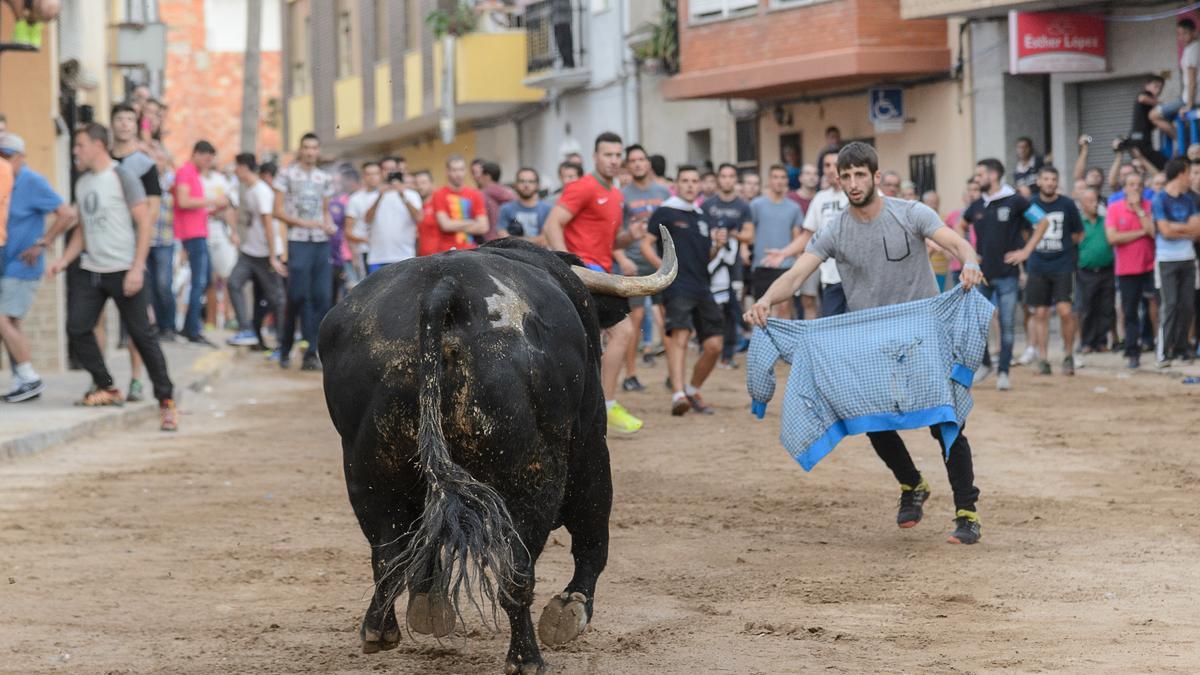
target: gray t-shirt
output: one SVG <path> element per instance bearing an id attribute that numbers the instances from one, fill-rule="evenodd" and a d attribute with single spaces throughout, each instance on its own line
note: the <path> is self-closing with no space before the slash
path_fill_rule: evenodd
<path id="1" fill-rule="evenodd" d="M 808 244 L 807 251 L 825 260 L 831 258 L 836 260 L 850 311 L 901 303 L 936 296 L 938 291 L 924 241 L 944 226 L 936 212 L 921 203 L 887 197 L 877 196 L 883 200 L 883 208 L 877 218 L 865 223 L 856 219 L 848 209 L 820 230 Z"/>
<path id="2" fill-rule="evenodd" d="M 81 257 L 81 266 L 85 271 L 104 273 L 127 271 L 133 264 L 136 247 L 136 228 L 130 210 L 132 206 L 145 201 L 146 195 L 140 179 L 115 163 L 101 172 L 83 174 L 76 183 L 76 197 L 81 217 L 86 247 Z"/>
<path id="3" fill-rule="evenodd" d="M 759 268 L 768 250 L 785 248 L 794 239 L 794 231 L 803 225 L 803 211 L 797 203 L 785 197 L 778 202 L 772 201 L 768 195 L 761 195 L 750 202 L 750 206 L 755 228 L 752 268 Z M 781 269 L 791 268 L 795 261 L 794 256 L 782 260 Z"/>
<path id="4" fill-rule="evenodd" d="M 628 229 L 631 223 L 640 222 L 648 222 L 651 215 L 662 203 L 672 196 L 669 189 L 655 182 L 645 189 L 639 188 L 635 183 L 622 188 L 624 217 L 624 229 Z M 632 242 L 625 250 L 627 257 L 637 265 L 639 275 L 645 275 L 653 273 L 655 269 L 643 256 L 640 248 L 641 240 Z M 657 236 L 656 232 L 649 233 Z"/>

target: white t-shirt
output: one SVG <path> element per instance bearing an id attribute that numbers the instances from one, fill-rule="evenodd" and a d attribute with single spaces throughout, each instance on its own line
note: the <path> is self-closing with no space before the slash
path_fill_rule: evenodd
<path id="1" fill-rule="evenodd" d="M 368 228 L 364 220 L 365 214 L 378 197 L 379 189 L 369 191 L 364 188 L 357 191 L 351 195 L 346 207 L 346 215 L 354 218 L 353 235 L 359 238 L 367 238 Z M 369 244 L 357 244 L 352 244 L 352 250 L 360 254 L 369 252 L 370 248 Z"/>
<path id="2" fill-rule="evenodd" d="M 367 255 L 367 265 L 396 263 L 416 256 L 417 225 L 409 211 L 401 201 L 401 194 L 395 191 L 389 191 L 383 195 L 376 210 L 374 221 L 367 223 L 365 219 L 365 213 L 374 202 L 368 203 L 363 218 L 368 233 L 369 251 Z M 420 214 L 422 207 L 421 198 L 415 190 L 403 189 L 403 198 Z"/>
<path id="3" fill-rule="evenodd" d="M 815 195 L 809 206 L 803 225 L 804 229 L 816 233 L 836 220 L 839 215 L 848 207 L 848 199 L 841 189 L 831 187 L 820 191 Z M 841 283 L 841 278 L 837 268 L 835 259 L 830 257 L 820 265 L 820 279 L 822 284 L 836 284 Z"/>
<path id="4" fill-rule="evenodd" d="M 264 181 L 258 180 L 254 185 L 246 189 L 242 203 L 239 209 L 239 221 L 241 228 L 242 243 L 240 249 L 245 255 L 262 258 L 271 255 L 267 243 L 265 230 L 262 219 L 262 215 L 271 215 L 273 211 L 274 192 Z M 280 254 L 279 238 L 276 234 L 276 255 Z"/>
<path id="5" fill-rule="evenodd" d="M 1185 102 L 1191 100 L 1189 88 L 1188 67 L 1196 68 L 1198 72 L 1198 78 L 1200 78 L 1200 40 L 1193 40 L 1186 45 L 1181 54 L 1180 62 L 1182 97 Z"/>

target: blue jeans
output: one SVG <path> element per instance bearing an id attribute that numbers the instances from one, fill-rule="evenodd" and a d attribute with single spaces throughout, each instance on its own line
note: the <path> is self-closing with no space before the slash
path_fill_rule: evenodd
<path id="1" fill-rule="evenodd" d="M 821 317 L 835 316 L 847 313 L 848 307 L 843 285 L 840 283 L 835 284 L 823 284 L 822 287 L 820 303 Z"/>
<path id="2" fill-rule="evenodd" d="M 293 345 L 296 322 L 300 320 L 302 338 L 308 342 L 306 354 L 317 354 L 317 336 L 320 324 L 332 302 L 332 266 L 330 262 L 330 244 L 326 242 L 307 242 L 289 241 L 288 249 L 287 303 L 284 322 L 279 335 L 281 352 L 286 358 L 290 353 Z"/>
<path id="3" fill-rule="evenodd" d="M 1019 276 L 992 278 L 987 285 L 976 286 L 984 295 L 998 310 L 1001 339 L 1001 345 L 997 370 L 1001 373 L 1008 373 L 1011 365 L 1015 336 L 1015 310 L 1017 305 L 1019 288 Z M 985 349 L 984 365 L 991 365 L 990 358 Z"/>
<path id="4" fill-rule="evenodd" d="M 161 334 L 175 332 L 176 307 L 172 290 L 174 245 L 152 246 L 147 257 L 146 270 L 146 284 L 154 313 L 157 332 Z"/>
<path id="5" fill-rule="evenodd" d="M 187 256 L 191 274 L 190 290 L 183 329 L 184 337 L 193 338 L 201 335 L 203 326 L 202 311 L 202 303 L 210 282 L 211 271 L 207 244 L 207 240 L 204 236 L 183 240 L 182 244 Z"/>

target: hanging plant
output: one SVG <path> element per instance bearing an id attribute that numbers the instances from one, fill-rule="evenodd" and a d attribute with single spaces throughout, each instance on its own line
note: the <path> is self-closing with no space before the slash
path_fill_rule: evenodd
<path id="1" fill-rule="evenodd" d="M 458 37 L 475 31 L 477 18 L 471 6 L 464 2 L 460 2 L 455 9 L 448 11 L 439 9 L 431 12 L 426 16 L 426 22 L 430 27 L 435 38 L 439 39 L 448 35 Z"/>

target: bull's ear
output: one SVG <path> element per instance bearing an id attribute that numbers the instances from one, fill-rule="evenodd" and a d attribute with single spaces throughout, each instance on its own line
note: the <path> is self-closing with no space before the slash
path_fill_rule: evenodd
<path id="1" fill-rule="evenodd" d="M 560 251 L 552 251 L 552 253 L 565 263 L 571 266 L 584 266 L 583 261 L 576 255 L 571 253 Z"/>
<path id="2" fill-rule="evenodd" d="M 596 308 L 598 321 L 602 329 L 610 328 L 624 319 L 630 313 L 630 299 L 601 294 L 591 293 L 591 297 Z M 634 300 L 640 301 L 644 299 L 639 297 Z"/>

